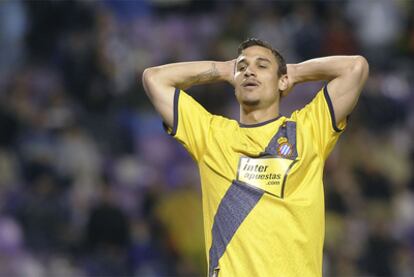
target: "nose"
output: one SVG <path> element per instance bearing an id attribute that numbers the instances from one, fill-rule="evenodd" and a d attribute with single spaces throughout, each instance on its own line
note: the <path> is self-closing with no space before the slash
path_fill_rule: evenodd
<path id="1" fill-rule="evenodd" d="M 251 66 L 248 66 L 244 72 L 244 75 L 247 77 L 252 76 L 256 76 L 256 74 L 254 70 L 253 70 Z"/>

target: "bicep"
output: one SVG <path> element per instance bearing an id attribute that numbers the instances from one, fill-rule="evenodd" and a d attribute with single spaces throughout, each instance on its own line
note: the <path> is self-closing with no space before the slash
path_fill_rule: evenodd
<path id="1" fill-rule="evenodd" d="M 336 124 L 338 124 L 342 121 L 351 113 L 357 102 L 361 91 L 367 79 L 369 70 L 367 61 L 362 56 L 357 56 L 352 66 L 343 74 L 330 81 L 328 85 L 328 92 L 331 99 L 335 115 Z"/>
<path id="2" fill-rule="evenodd" d="M 156 75 L 153 69 L 146 69 L 143 74 L 142 81 L 145 91 L 156 110 L 160 114 L 164 121 L 169 127 L 173 127 L 174 121 L 174 94 L 175 88 L 172 86 L 164 84 L 161 80 L 158 80 Z"/>

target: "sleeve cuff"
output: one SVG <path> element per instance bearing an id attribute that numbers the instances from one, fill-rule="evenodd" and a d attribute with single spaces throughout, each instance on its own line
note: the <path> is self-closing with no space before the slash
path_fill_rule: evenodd
<path id="1" fill-rule="evenodd" d="M 327 85 L 325 85 L 324 88 L 324 96 L 328 106 L 330 114 L 332 126 L 336 133 L 337 131 L 338 133 L 343 131 L 346 125 L 346 120 L 341 121 L 337 126 L 336 121 L 336 120 L 334 111 L 331 99 L 328 92 Z"/>
<path id="2" fill-rule="evenodd" d="M 169 135 L 174 136 L 176 135 L 178 124 L 178 101 L 180 93 L 180 89 L 176 88 L 174 93 L 173 108 L 173 125 L 172 127 L 168 126 L 165 122 L 162 123 L 164 129 Z"/>

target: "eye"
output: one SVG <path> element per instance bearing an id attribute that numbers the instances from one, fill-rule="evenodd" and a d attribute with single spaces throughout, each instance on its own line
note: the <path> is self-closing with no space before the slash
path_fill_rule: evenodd
<path id="1" fill-rule="evenodd" d="M 261 65 L 260 63 L 259 68 L 267 68 L 267 66 L 262 64 Z"/>
<path id="2" fill-rule="evenodd" d="M 246 68 L 246 66 L 244 65 L 240 65 L 242 66 L 239 66 L 238 70 L 240 71 L 244 71 Z"/>

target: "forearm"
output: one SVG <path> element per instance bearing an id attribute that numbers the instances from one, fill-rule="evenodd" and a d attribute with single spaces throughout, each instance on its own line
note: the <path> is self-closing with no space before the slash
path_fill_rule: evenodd
<path id="1" fill-rule="evenodd" d="M 158 113 L 162 116 L 164 121 L 168 126 L 172 127 L 174 122 L 173 121 L 173 101 L 175 88 L 185 89 L 194 85 L 204 84 L 222 81 L 226 81 L 231 82 L 233 77 L 234 61 L 223 62 L 205 61 L 201 61 L 199 62 L 193 62 L 177 63 L 159 66 L 146 69 L 143 74 L 142 80 L 145 91 Z"/>
<path id="2" fill-rule="evenodd" d="M 230 81 L 232 77 L 229 62 L 203 61 L 199 61 L 197 62 L 186 62 L 169 64 L 150 68 L 144 72 L 144 77 L 150 78 L 157 84 L 167 87 L 174 87 L 182 89 L 188 88 L 195 85 L 205 84 L 223 81 Z"/>
<path id="3" fill-rule="evenodd" d="M 332 56 L 328 57 L 325 57 L 313 59 L 301 63 L 295 64 L 288 64 L 290 77 L 295 84 L 309 81 L 324 80 L 331 80 L 340 76 L 348 73 L 356 69 L 363 62 L 364 58 L 360 56 Z"/>
<path id="4" fill-rule="evenodd" d="M 328 93 L 334 110 L 335 118 L 337 124 L 346 118 L 351 112 L 356 104 L 362 89 L 368 77 L 369 67 L 367 60 L 361 56 L 334 56 L 330 57 L 326 57 L 309 60 L 298 64 L 288 64 L 288 76 L 291 87 L 295 84 L 308 81 L 325 80 L 329 81 L 328 86 Z"/>

